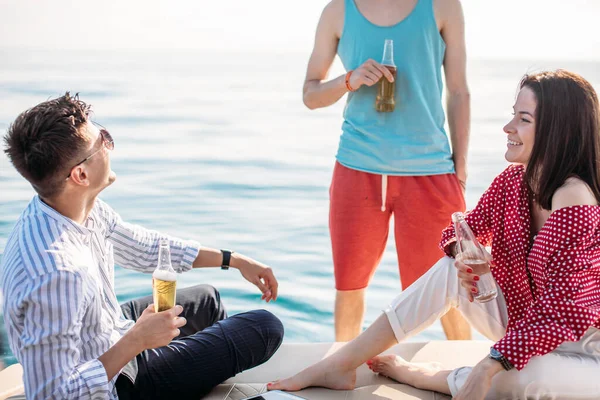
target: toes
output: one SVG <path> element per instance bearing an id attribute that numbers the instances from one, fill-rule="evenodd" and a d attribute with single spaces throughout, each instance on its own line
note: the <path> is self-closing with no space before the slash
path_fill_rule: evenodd
<path id="1" fill-rule="evenodd" d="M 294 380 L 293 378 L 287 378 L 285 379 L 277 380 L 271 383 L 267 384 L 267 390 L 269 391 L 273 390 L 294 391 L 300 390 L 301 388 Z"/>
<path id="2" fill-rule="evenodd" d="M 376 372 L 375 369 L 375 365 L 377 365 L 377 361 L 375 359 L 371 359 L 367 361 L 366 364 L 371 371 Z"/>

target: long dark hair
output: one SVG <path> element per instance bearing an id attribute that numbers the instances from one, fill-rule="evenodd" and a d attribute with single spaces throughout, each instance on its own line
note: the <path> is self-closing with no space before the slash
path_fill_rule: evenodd
<path id="1" fill-rule="evenodd" d="M 550 211 L 552 197 L 557 189 L 571 176 L 577 176 L 590 187 L 596 199 L 600 203 L 600 108 L 597 94 L 591 84 L 579 75 L 563 70 L 557 70 L 528 75 L 521 80 L 520 89 L 527 87 L 535 93 L 537 104 L 535 113 L 536 127 L 533 149 L 525 173 L 525 179 L 540 206 Z"/>

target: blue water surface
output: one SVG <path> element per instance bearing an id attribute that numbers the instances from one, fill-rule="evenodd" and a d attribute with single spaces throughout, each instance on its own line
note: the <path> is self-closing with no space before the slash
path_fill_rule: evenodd
<path id="1" fill-rule="evenodd" d="M 185 238 L 193 238 L 210 247 L 228 247 L 272 266 L 280 283 L 280 299 L 270 304 L 261 303 L 259 291 L 234 270 L 204 269 L 180 275 L 179 288 L 203 282 L 217 286 L 230 313 L 265 307 L 281 318 L 286 328 L 285 340 L 291 342 L 333 341 L 333 275 L 328 228 L 328 191 L 340 129 L 343 100 L 329 108 L 309 112 L 303 105 L 301 93 L 307 54 L 242 54 L 211 52 L 24 51 L 0 49 L 0 131 L 3 135 L 11 121 L 24 109 L 70 90 L 94 106 L 96 120 L 108 128 L 116 141 L 111 164 L 119 179 L 101 195 L 126 220 Z M 591 63 L 538 62 L 506 60 L 470 62 L 469 79 L 472 95 L 472 133 L 467 204 L 472 207 L 495 175 L 506 166 L 503 156 L 507 143 L 501 127 L 509 120 L 518 81 L 523 73 L 542 68 L 566 67 L 583 74 L 597 86 L 600 82 L 600 65 Z M 29 185 L 15 172 L 4 154 L 0 154 L 0 255 L 16 219 L 34 194 Z M 387 250 L 367 293 L 366 327 L 401 290 L 392 233 Z M 151 293 L 150 276 L 116 267 L 115 284 L 120 302 Z M 411 340 L 443 339 L 442 329 L 438 323 Z M 1 326 L 0 362 L 15 363 Z"/>

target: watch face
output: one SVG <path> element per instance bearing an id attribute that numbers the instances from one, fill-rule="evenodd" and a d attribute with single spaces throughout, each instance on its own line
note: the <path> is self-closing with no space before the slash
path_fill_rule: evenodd
<path id="1" fill-rule="evenodd" d="M 509 370 L 515 367 L 499 352 L 499 351 L 494 348 L 491 348 L 489 357 L 494 360 L 500 362 L 505 370 Z"/>
<path id="2" fill-rule="evenodd" d="M 501 353 L 499 351 L 492 347 L 490 350 L 490 356 L 494 358 L 499 358 L 503 357 Z"/>

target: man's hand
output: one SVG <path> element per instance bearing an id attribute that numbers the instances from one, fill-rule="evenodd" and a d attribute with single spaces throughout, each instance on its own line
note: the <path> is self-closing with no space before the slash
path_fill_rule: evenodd
<path id="1" fill-rule="evenodd" d="M 259 288 L 262 293 L 261 299 L 267 302 L 277 299 L 278 283 L 271 268 L 263 264 L 248 257 L 243 256 L 238 253 L 232 254 L 231 266 L 238 269 L 245 279 Z"/>
<path id="2" fill-rule="evenodd" d="M 486 357 L 486 358 L 478 363 L 472 370 L 465 383 L 454 398 L 454 400 L 483 400 L 491 388 L 492 380 L 493 376 L 499 372 L 503 371 L 502 365 L 496 361 Z"/>
<path id="3" fill-rule="evenodd" d="M 108 380 L 112 380 L 130 360 L 134 359 L 138 354 L 145 350 L 165 346 L 169 344 L 173 338 L 179 335 L 179 328 L 187 324 L 185 319 L 177 316 L 184 310 L 179 304 L 171 309 L 158 313 L 154 311 L 154 307 L 151 303 L 144 311 L 133 327 L 115 344 L 97 359 L 103 364 Z"/>
<path id="4" fill-rule="evenodd" d="M 371 59 L 369 59 L 351 73 L 349 83 L 353 90 L 358 90 L 362 85 L 373 86 L 384 76 L 392 83 L 394 80 L 393 76 L 389 70 L 384 66 Z"/>
<path id="5" fill-rule="evenodd" d="M 135 337 L 136 341 L 142 348 L 139 352 L 168 345 L 173 338 L 177 337 L 180 333 L 179 328 L 186 324 L 186 319 L 178 316 L 183 310 L 182 305 L 177 305 L 171 309 L 160 312 L 155 312 L 154 305 L 150 304 L 143 312 L 135 324 L 127 334 Z"/>
<path id="6" fill-rule="evenodd" d="M 239 253 L 235 252 L 231 254 L 230 267 L 238 269 L 244 278 L 259 288 L 262 293 L 262 299 L 267 302 L 277 299 L 278 283 L 273 273 L 271 268 L 265 265 Z M 193 264 L 194 268 L 212 267 L 222 265 L 223 255 L 219 250 L 203 247 L 199 252 Z"/>

